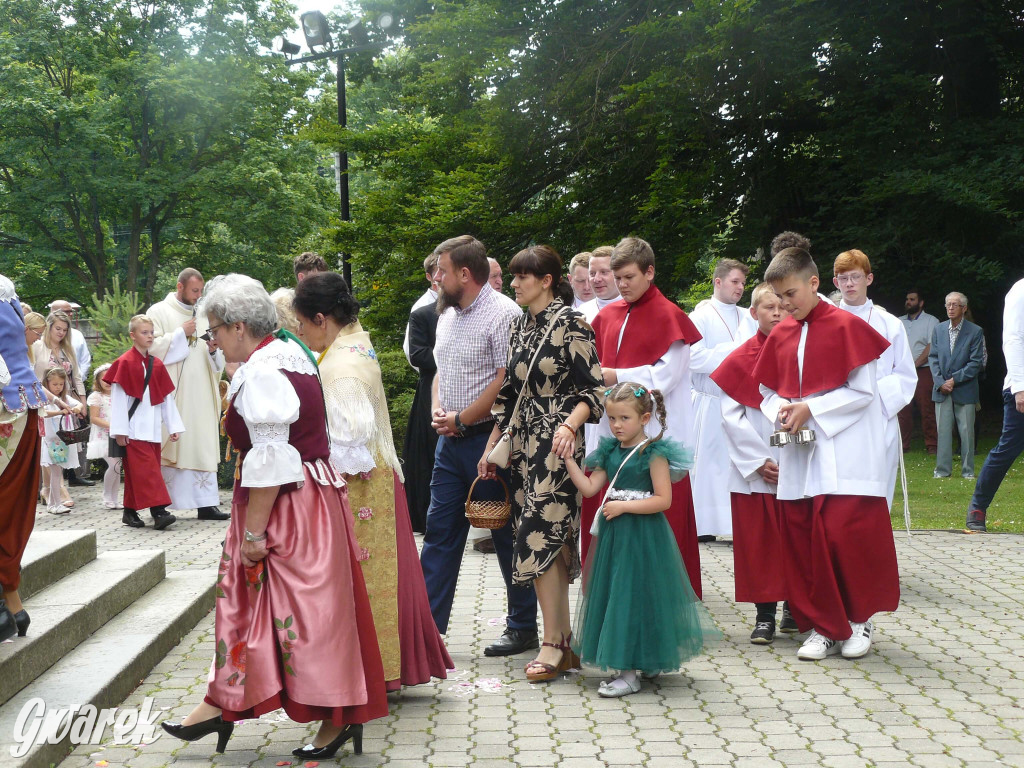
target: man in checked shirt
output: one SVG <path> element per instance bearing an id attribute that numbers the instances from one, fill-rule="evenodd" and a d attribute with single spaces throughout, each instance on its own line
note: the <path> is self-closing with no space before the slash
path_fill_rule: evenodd
<path id="1" fill-rule="evenodd" d="M 483 243 L 465 234 L 445 241 L 434 251 L 439 254 L 435 283 L 439 286 L 438 305 L 439 313 L 434 350 L 437 372 L 433 387 L 432 422 L 438 436 L 421 561 L 434 621 L 443 635 L 447 630 L 463 553 L 470 525 L 465 515 L 465 503 L 493 424 L 491 408 L 504 379 L 511 325 L 523 312 L 510 298 L 494 290 L 488 282 L 490 266 Z M 513 539 L 511 521 L 504 528 L 490 532 L 506 587 L 508 607 L 507 627 L 501 637 L 484 649 L 487 656 L 511 655 L 538 648 L 536 619 L 537 605 L 533 586 L 519 586 L 512 583 Z M 477 484 L 473 497 L 479 500 L 501 498 L 504 490 L 494 482 Z"/>

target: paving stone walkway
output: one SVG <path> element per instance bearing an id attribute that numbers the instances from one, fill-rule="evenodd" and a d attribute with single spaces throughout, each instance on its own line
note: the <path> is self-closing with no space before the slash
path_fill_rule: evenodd
<path id="1" fill-rule="evenodd" d="M 682 674 L 663 676 L 636 695 L 612 701 L 597 696 L 600 673 L 591 669 L 551 684 L 531 685 L 523 681 L 522 666 L 529 658 L 487 659 L 481 649 L 501 631 L 504 597 L 495 556 L 466 551 L 447 643 L 458 669 L 449 679 L 392 694 L 390 717 L 367 725 L 363 756 L 345 750 L 322 765 L 414 767 L 437 766 L 586 768 L 611 765 L 683 768 L 690 766 L 827 766 L 835 768 L 889 764 L 941 768 L 948 766 L 1024 766 L 1024 537 L 930 532 L 897 536 L 903 599 L 898 612 L 877 617 L 875 651 L 857 662 L 832 657 L 823 662 L 800 662 L 794 657 L 799 641 L 783 636 L 768 648 L 748 644 L 753 607 L 732 602 L 732 554 L 728 542 L 701 545 L 705 601 L 726 638 L 706 655 L 688 664 Z M 308 741 L 313 729 L 275 713 L 238 725 L 225 755 L 214 755 L 214 737 L 189 745 L 166 736 L 140 748 L 112 745 L 79 747 L 61 767 L 270 766 L 301 763 L 289 750 Z M 101 551 L 160 546 L 166 550 L 168 569 L 206 568 L 213 580 L 225 523 L 197 522 L 193 511 L 165 532 L 122 527 L 119 513 L 100 508 L 98 489 L 76 490 L 77 510 L 58 519 L 40 511 L 38 529 L 96 528 Z M 212 612 L 145 679 L 123 706 L 138 707 L 150 696 L 166 718 L 181 718 L 203 697 L 212 650 Z"/>

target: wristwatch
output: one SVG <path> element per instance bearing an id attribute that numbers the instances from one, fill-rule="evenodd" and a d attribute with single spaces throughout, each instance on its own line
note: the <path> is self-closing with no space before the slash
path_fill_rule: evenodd
<path id="1" fill-rule="evenodd" d="M 262 542 L 266 540 L 267 536 L 265 532 L 259 535 L 254 534 L 246 529 L 244 535 L 245 541 L 250 542 Z"/>
<path id="2" fill-rule="evenodd" d="M 456 431 L 461 433 L 465 430 L 465 426 L 462 421 L 460 416 L 460 412 L 455 412 L 454 420 Z"/>

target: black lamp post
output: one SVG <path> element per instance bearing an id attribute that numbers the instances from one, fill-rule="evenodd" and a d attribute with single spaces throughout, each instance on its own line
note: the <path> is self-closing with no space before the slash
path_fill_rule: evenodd
<path id="1" fill-rule="evenodd" d="M 335 59 L 337 66 L 337 123 L 342 129 L 347 126 L 346 85 L 344 61 L 347 54 L 380 49 L 380 45 L 366 43 L 339 49 L 334 48 L 328 23 L 325 15 L 317 10 L 301 14 L 300 23 L 311 54 L 300 58 L 290 58 L 300 51 L 301 47 L 282 38 L 277 48 L 286 55 L 289 66 L 331 58 Z M 340 210 L 342 221 L 351 221 L 349 200 L 348 153 L 340 150 L 338 156 Z M 344 279 L 353 293 L 350 256 L 342 252 L 342 271 Z M 354 21 L 344 29 L 354 37 L 361 31 L 365 40 L 365 31 L 361 30 L 361 21 Z M 377 23 L 383 28 L 389 27 L 393 20 L 390 14 L 382 14 Z M 327 49 L 316 52 L 317 47 Z"/>

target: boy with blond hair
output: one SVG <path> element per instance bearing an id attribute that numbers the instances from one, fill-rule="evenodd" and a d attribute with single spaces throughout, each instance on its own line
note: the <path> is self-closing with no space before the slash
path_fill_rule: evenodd
<path id="1" fill-rule="evenodd" d="M 883 414 L 886 420 L 885 433 L 886 453 L 890 476 L 887 485 L 887 503 L 891 508 L 902 448 L 898 416 L 900 411 L 913 400 L 917 384 L 917 374 L 905 328 L 901 321 L 867 297 L 867 289 L 874 279 L 869 258 L 861 250 L 853 249 L 839 254 L 834 263 L 833 282 L 842 294 L 838 307 L 863 319 L 891 344 L 882 354 L 876 366 L 877 386 Z"/>
<path id="2" fill-rule="evenodd" d="M 161 452 L 162 432 L 165 426 L 172 442 L 177 440 L 184 427 L 173 397 L 174 386 L 161 360 L 148 353 L 154 342 L 154 323 L 147 315 L 135 315 L 129 322 L 129 335 L 134 345 L 113 363 L 102 378 L 111 386 L 110 436 L 124 449 L 124 499 L 123 524 L 135 528 L 145 527 L 137 511 L 149 507 L 156 530 L 162 530 L 177 520 L 165 507 L 172 502 L 161 475 Z"/>
<path id="3" fill-rule="evenodd" d="M 800 631 L 813 630 L 798 652 L 799 659 L 818 660 L 841 651 L 846 658 L 860 658 L 871 649 L 873 628 L 870 619 L 876 612 L 896 610 L 899 600 L 899 577 L 885 488 L 889 477 L 885 448 L 885 419 L 878 394 L 876 366 L 889 343 L 864 321 L 820 298 L 818 271 L 808 251 L 790 247 L 774 257 L 764 277 L 791 315 L 780 322 L 766 339 L 751 373 L 762 397 L 760 410 L 775 428 L 805 440 L 780 447 L 777 493 L 787 597 Z"/>
<path id="4" fill-rule="evenodd" d="M 761 283 L 753 291 L 749 313 L 759 326 L 755 335 L 735 349 L 709 376 L 722 390 L 719 397 L 722 429 L 729 459 L 726 489 L 730 496 L 732 520 L 735 591 L 735 601 L 755 603 L 755 625 L 750 637 L 752 644 L 769 645 L 775 637 L 777 602 L 785 598 L 785 580 L 778 510 L 775 497 L 779 473 L 779 448 L 769 445 L 774 426 L 761 412 L 762 393 L 751 377 L 758 356 L 773 329 L 785 316 L 781 303 L 769 284 Z M 785 604 L 780 631 L 790 633 L 797 628 Z"/>

